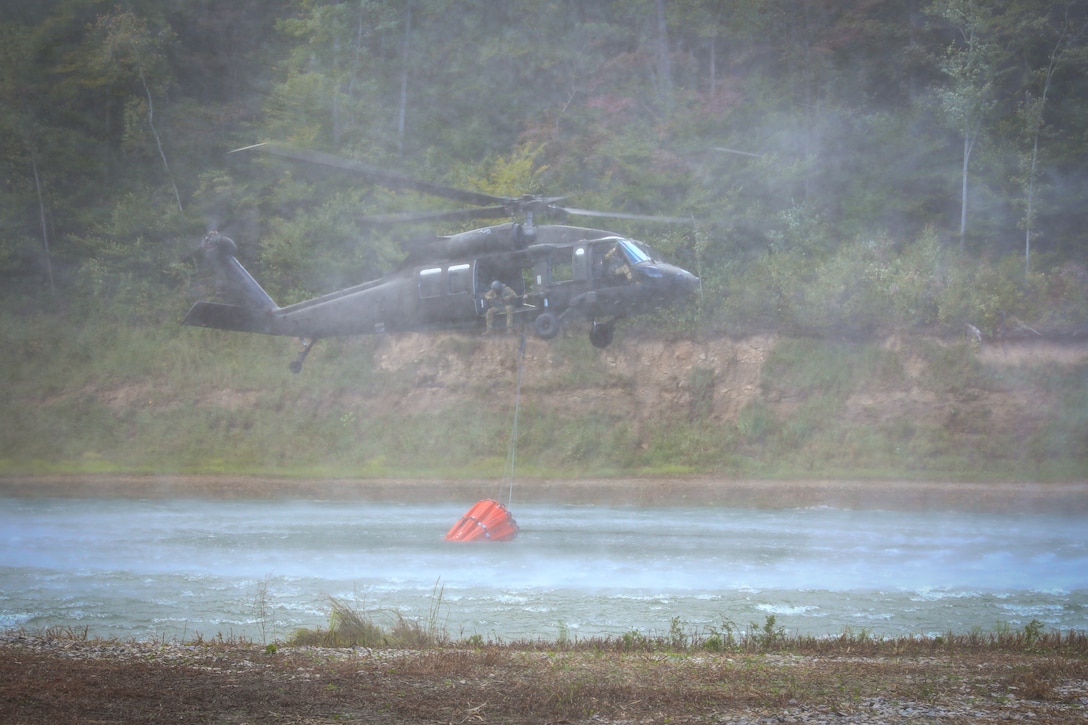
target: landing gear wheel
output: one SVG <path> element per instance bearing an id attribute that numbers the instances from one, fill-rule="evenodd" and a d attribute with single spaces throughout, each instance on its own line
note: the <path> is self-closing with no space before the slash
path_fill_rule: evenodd
<path id="1" fill-rule="evenodd" d="M 317 342 L 317 338 L 300 338 L 303 347 L 296 359 L 290 363 L 290 369 L 292 373 L 297 374 L 301 371 L 303 363 L 313 346 Z"/>
<path id="2" fill-rule="evenodd" d="M 592 346 L 599 348 L 604 348 L 611 344 L 613 340 L 614 330 L 614 325 L 610 323 L 600 323 L 594 322 L 589 335 Z"/>
<path id="3" fill-rule="evenodd" d="M 554 314 L 548 312 L 544 312 L 537 316 L 533 323 L 535 333 L 542 339 L 548 340 L 556 337 L 560 330 L 560 325 L 558 320 Z"/>

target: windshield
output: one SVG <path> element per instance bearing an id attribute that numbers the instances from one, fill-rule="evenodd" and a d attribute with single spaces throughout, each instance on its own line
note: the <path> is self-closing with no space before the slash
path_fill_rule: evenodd
<path id="1" fill-rule="evenodd" d="M 618 242 L 623 248 L 626 255 L 632 264 L 636 265 L 643 262 L 648 262 L 653 260 L 653 254 L 649 247 L 639 242 L 628 239 L 620 239 Z"/>

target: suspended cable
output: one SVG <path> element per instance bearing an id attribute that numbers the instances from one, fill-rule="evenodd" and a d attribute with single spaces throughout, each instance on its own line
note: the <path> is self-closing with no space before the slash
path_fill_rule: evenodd
<path id="1" fill-rule="evenodd" d="M 512 505 L 512 495 L 516 465 L 516 454 L 518 431 L 518 421 L 522 380 L 522 375 L 526 346 L 526 335 L 522 330 L 518 351 L 517 377 L 516 382 L 514 417 L 508 445 L 508 450 L 503 482 L 508 487 L 507 498 L 507 507 Z"/>

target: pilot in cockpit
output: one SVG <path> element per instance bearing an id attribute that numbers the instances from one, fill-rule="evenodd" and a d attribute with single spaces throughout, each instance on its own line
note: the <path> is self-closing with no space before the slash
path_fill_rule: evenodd
<path id="1" fill-rule="evenodd" d="M 604 256 L 605 278 L 617 283 L 628 283 L 632 281 L 632 271 L 627 257 L 620 243 L 616 241 Z"/>

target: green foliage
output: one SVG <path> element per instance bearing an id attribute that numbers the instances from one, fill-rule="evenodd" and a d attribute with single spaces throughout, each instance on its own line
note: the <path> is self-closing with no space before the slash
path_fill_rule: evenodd
<path id="1" fill-rule="evenodd" d="M 602 353 L 595 348 L 585 345 L 581 335 L 563 335 L 556 339 L 552 343 L 556 356 L 564 360 L 567 367 L 567 377 L 562 383 L 562 389 L 607 385 L 629 388 L 634 381 L 620 377 L 602 362 Z M 618 339 L 622 331 L 617 329 L 616 337 Z"/>
<path id="2" fill-rule="evenodd" d="M 363 214 L 437 208 L 439 203 L 336 175 L 223 155 L 225 149 L 268 138 L 332 150 L 433 179 L 500 193 L 578 193 L 577 206 L 650 214 L 692 215 L 695 228 L 678 231 L 612 219 L 607 227 L 645 237 L 702 277 L 705 295 L 682 322 L 685 334 L 763 330 L 856 337 L 918 326 L 970 324 L 993 335 L 1013 316 L 1027 327 L 1084 325 L 1088 302 L 1062 267 L 1077 259 L 1088 217 L 1075 184 L 1032 185 L 1032 253 L 1056 255 L 1051 261 L 1026 260 L 1047 273 L 1018 282 L 1004 255 L 1019 248 L 1025 180 L 998 159 L 1033 138 L 1031 180 L 1083 177 L 1084 36 L 1069 32 L 1053 9 L 939 2 L 925 6 L 925 24 L 905 39 L 896 10 L 853 1 L 831 12 L 797 16 L 776 5 L 744 3 L 725 9 L 698 2 L 667 6 L 667 58 L 648 8 L 616 2 L 563 6 L 543 17 L 531 3 L 429 2 L 411 9 L 387 0 L 354 3 L 273 2 L 238 10 L 138 4 L 106 12 L 83 0 L 43 8 L 28 27 L 6 22 L 0 33 L 0 119 L 6 226 L 0 238 L 0 273 L 12 279 L 45 274 L 45 260 L 61 263 L 64 290 L 100 296 L 118 287 L 117 306 L 145 306 L 184 275 L 185 247 L 134 221 L 145 212 L 193 243 L 207 226 L 223 227 L 284 300 L 377 276 L 400 258 L 391 233 L 359 226 Z M 950 258 L 937 240 L 957 214 L 965 135 L 990 150 L 971 166 L 972 186 L 987 205 L 964 260 Z M 170 205 L 194 210 L 193 216 L 168 214 Z M 942 114 L 956 126 L 951 137 L 940 124 Z"/>
<path id="3" fill-rule="evenodd" d="M 518 457 L 526 461 L 535 461 L 540 465 L 559 471 L 602 473 L 629 468 L 635 462 L 638 449 L 638 440 L 632 428 L 620 418 L 592 410 L 587 410 L 573 418 L 554 411 L 541 410 L 532 406 L 522 406 L 519 428 Z"/>
<path id="4" fill-rule="evenodd" d="M 653 651 L 654 647 L 654 641 L 637 630 L 630 630 L 622 634 L 620 647 L 621 651 Z"/>
<path id="5" fill-rule="evenodd" d="M 961 329 L 968 324 L 972 324 L 988 336 L 1000 331 L 1007 317 L 1035 319 L 1034 311 L 1031 307 L 1032 300 L 1021 278 L 1022 273 L 1019 269 L 1013 270 L 1011 264 L 993 265 L 984 262 L 980 264 L 960 260 L 958 264 L 950 265 L 948 283 L 938 298 L 939 309 L 938 320 L 950 329 Z"/>
<path id="6" fill-rule="evenodd" d="M 963 342 L 952 344 L 944 344 L 930 340 L 922 340 L 917 347 L 916 352 L 926 362 L 929 373 L 920 383 L 926 387 L 942 395 L 961 396 L 970 396 L 971 390 L 983 382 L 984 369 L 974 354 L 970 344 Z"/>
<path id="7" fill-rule="evenodd" d="M 803 399 L 814 396 L 830 396 L 842 401 L 858 387 L 875 379 L 891 385 L 902 381 L 903 371 L 894 353 L 866 344 L 808 339 L 790 339 L 776 345 L 764 364 L 761 385 L 772 396 L 787 390 Z"/>
<path id="8" fill-rule="evenodd" d="M 79 290 L 96 309 L 117 318 L 153 324 L 176 315 L 176 289 L 190 280 L 194 270 L 192 263 L 186 259 L 191 253 L 190 243 L 182 236 L 185 229 L 194 229 L 192 222 L 179 212 L 169 195 L 161 192 L 145 194 L 130 193 L 119 198 L 108 219 L 93 226 L 89 235 L 70 238 L 80 249 L 83 260 L 80 267 Z"/>
<path id="9" fill-rule="evenodd" d="M 285 294 L 280 304 L 287 304 L 319 294 L 377 278 L 400 258 L 397 249 L 387 241 L 360 228 L 357 222 L 364 205 L 361 191 L 330 191 L 321 202 L 316 197 L 313 205 L 299 209 L 290 216 L 275 216 L 261 242 L 261 261 L 273 289 L 280 289 Z"/>
<path id="10" fill-rule="evenodd" d="M 688 389 L 691 400 L 691 417 L 692 421 L 706 420 L 713 411 L 713 398 L 715 383 L 715 371 L 709 368 L 696 366 L 688 374 Z"/>
<path id="11" fill-rule="evenodd" d="M 474 173 L 471 173 L 462 179 L 456 179 L 456 183 L 473 190 L 501 196 L 515 196 L 523 194 L 543 192 L 541 177 L 547 170 L 547 166 L 539 163 L 543 147 L 540 143 L 526 143 L 513 150 L 509 155 L 501 155 L 487 161 Z"/>
<path id="12" fill-rule="evenodd" d="M 767 615 L 762 626 L 754 622 L 750 623 L 747 637 L 756 648 L 763 650 L 772 650 L 780 648 L 787 639 L 787 634 L 784 627 L 778 626 L 774 615 Z"/>
<path id="13" fill-rule="evenodd" d="M 1069 460 L 1084 460 L 1088 455 L 1088 390 L 1083 389 L 1088 377 L 1088 366 L 1080 365 L 1075 367 L 1053 366 L 1040 370 L 1034 374 L 1032 382 L 1038 388 L 1052 413 L 1043 424 L 1028 436 L 1026 442 L 1020 441 L 1026 456 L 1041 468 L 1053 468 L 1056 475 L 1074 478 L 1079 474 L 1073 469 L 1063 474 L 1057 472 L 1067 466 Z"/>
<path id="14" fill-rule="evenodd" d="M 983 456 L 1019 449 L 1032 466 L 1073 471 L 1085 446 L 1082 383 L 1065 379 L 1064 396 L 1050 391 L 1054 414 L 1024 435 L 984 435 L 995 423 L 969 404 L 981 388 L 1004 384 L 958 344 L 921 349 L 928 375 L 917 384 L 957 403 L 940 425 L 895 418 L 864 425 L 848 418 L 847 401 L 867 380 L 902 377 L 902 362 L 853 344 L 833 350 L 811 339 L 869 341 L 916 330 L 956 339 L 977 328 L 985 345 L 1010 334 L 1074 333 L 1088 324 L 1088 278 L 1083 259 L 1088 217 L 1083 184 L 1088 156 L 1085 37 L 1051 4 L 927 3 L 906 35 L 898 6 L 852 0 L 820 13 L 794 13 L 788 3 L 667 3 L 663 36 L 647 3 L 563 1 L 545 14 L 530 0 L 405 3 L 385 0 L 354 3 L 281 0 L 249 5 L 134 2 L 112 10 L 93 0 L 75 0 L 18 11 L 0 25 L 0 261 L 4 307 L 5 435 L 0 455 L 85 466 L 317 468 L 366 472 L 498 464 L 506 440 L 507 410 L 483 414 L 466 403 L 446 419 L 417 412 L 377 419 L 364 414 L 367 392 L 409 385 L 373 368 L 368 342 L 323 344 L 311 360 L 329 370 L 318 393 L 282 379 L 281 343 L 173 327 L 201 290 L 191 252 L 205 230 L 218 227 L 238 242 L 242 259 L 281 303 L 377 277 L 402 259 L 399 242 L 409 235 L 360 223 L 369 214 L 449 208 L 446 202 L 281 160 L 226 152 L 267 138 L 332 151 L 435 181 L 497 193 L 569 194 L 571 206 L 693 218 L 692 225 L 666 227 L 619 219 L 599 225 L 642 238 L 702 279 L 703 293 L 694 304 L 645 319 L 645 328 L 671 338 L 771 332 L 809 338 L 775 350 L 758 397 L 727 422 L 714 419 L 715 376 L 708 366 L 687 373 L 690 408 L 650 432 L 599 411 L 527 410 L 521 451 L 539 467 L 563 470 L 815 470 L 821 467 L 957 467 L 965 444 Z M 598 351 L 573 338 L 552 344 L 571 371 L 560 390 L 599 386 L 631 391 L 638 381 L 611 372 Z M 956 235 L 965 172 L 973 216 L 969 235 Z M 149 392 L 143 407 L 109 398 L 114 388 Z M 452 223 L 417 229 L 422 237 L 465 229 Z M 222 402 L 224 389 L 243 397 L 243 404 Z M 455 443 L 452 456 L 433 440 Z"/>
<path id="15" fill-rule="evenodd" d="M 1080 266 L 1069 263 L 1051 272 L 1033 272 L 1026 279 L 1016 257 L 976 260 L 942 248 L 932 231 L 927 229 L 917 241 L 900 247 L 886 239 L 868 239 L 833 245 L 833 251 L 820 251 L 821 243 L 806 236 L 786 250 L 765 254 L 729 283 L 729 296 L 722 305 L 729 330 L 738 332 L 771 329 L 803 334 L 865 339 L 906 329 L 939 330 L 963 335 L 971 324 L 988 339 L 1036 325 L 1062 330 L 1075 326 L 1074 320 L 1084 319 L 1085 293 L 1076 281 L 1084 276 Z"/>
<path id="16" fill-rule="evenodd" d="M 102 313 L 97 304 L 79 312 L 0 315 L 0 361 L 10 393 L 0 401 L 0 417 L 9 422 L 0 438 L 0 456 L 7 470 L 166 471 L 275 473 L 287 475 L 437 476 L 500 476 L 509 441 L 513 399 L 496 398 L 493 390 L 467 388 L 443 399 L 440 413 L 418 404 L 385 413 L 370 403 L 378 395 L 418 396 L 415 372 L 388 372 L 377 366 L 378 338 L 322 342 L 310 360 L 311 375 L 293 376 L 286 372 L 286 340 L 178 327 L 174 318 L 154 327 Z M 678 474 L 728 470 L 732 475 L 993 476 L 1044 479 L 1074 478 L 1088 457 L 1084 366 L 994 367 L 984 364 L 967 341 L 951 342 L 921 337 L 900 350 L 875 344 L 780 338 L 764 362 L 759 393 L 731 419 L 718 419 L 706 399 L 719 382 L 709 368 L 693 367 L 685 379 L 689 404 L 666 409 L 648 425 L 588 406 L 552 405 L 556 399 L 578 400 L 580 390 L 601 386 L 621 395 L 633 385 L 598 363 L 602 354 L 581 340 L 570 340 L 572 377 L 553 388 L 533 390 L 520 409 L 518 471 L 541 475 Z M 915 389 L 942 402 L 920 419 L 909 404 L 897 416 L 884 405 L 871 412 L 863 402 L 873 391 Z M 995 417 L 982 402 L 992 392 L 1035 404 Z M 435 354 L 472 359 L 479 343 L 457 337 Z M 551 354 L 561 357 L 565 340 L 557 340 Z"/>
<path id="17" fill-rule="evenodd" d="M 771 410 L 761 401 L 746 404 L 741 410 L 738 416 L 737 429 L 743 441 L 750 444 L 757 444 L 761 443 L 770 435 L 774 433 L 778 425 L 777 419 Z"/>
<path id="18" fill-rule="evenodd" d="M 442 608 L 443 588 L 436 583 L 431 599 L 427 620 L 423 622 L 406 618 L 398 612 L 392 612 L 392 624 L 385 628 L 376 622 L 376 616 L 389 613 L 370 611 L 335 597 L 329 597 L 330 611 L 328 629 L 322 630 L 301 629 L 296 631 L 286 643 L 290 646 L 354 647 L 384 648 L 389 647 L 409 648 L 418 650 L 440 646 L 448 642 L 448 635 L 438 617 Z"/>
<path id="19" fill-rule="evenodd" d="M 289 641 L 288 645 L 301 646 L 350 647 L 375 647 L 388 646 L 387 636 L 381 627 L 374 623 L 369 613 L 358 610 L 350 604 L 330 596 L 329 630 L 297 630 Z"/>
<path id="20" fill-rule="evenodd" d="M 488 668 L 507 651 L 520 656 L 532 651 L 546 651 L 554 661 L 557 649 L 569 654 L 585 653 L 596 658 L 610 652 L 654 653 L 663 651 L 673 656 L 711 652 L 749 654 L 770 652 L 824 656 L 853 655 L 908 657 L 929 656 L 939 650 L 968 652 L 1025 653 L 1081 657 L 1088 647 L 1088 637 L 1084 632 L 1048 630 L 1039 620 L 1032 620 L 1018 630 L 1001 621 L 989 632 L 978 628 L 966 633 L 949 632 L 938 636 L 916 635 L 888 638 L 875 637 L 867 630 L 854 631 L 846 627 L 839 636 L 817 635 L 792 635 L 777 623 L 775 615 L 766 615 L 764 623 L 751 622 L 743 631 L 725 616 L 719 625 L 693 629 L 679 616 L 672 618 L 666 634 L 646 633 L 632 629 L 615 636 L 582 639 L 570 638 L 562 622 L 557 641 L 537 640 L 506 643 L 476 633 L 454 641 L 439 626 L 435 636 L 418 642 L 397 639 L 398 620 L 388 629 L 376 624 L 377 617 L 388 613 L 359 609 L 351 603 L 331 598 L 329 630 L 298 630 L 283 646 L 367 647 L 425 652 L 443 648 L 454 656 L 450 663 L 464 665 L 464 648 L 479 650 Z M 86 632 L 52 632 L 57 638 L 86 640 Z M 263 648 L 268 655 L 280 650 L 274 643 Z M 433 669 L 435 663 L 429 656 L 423 666 Z M 558 662 L 560 670 L 568 668 L 569 663 Z M 420 624 L 425 631 L 431 626 Z"/>

